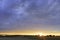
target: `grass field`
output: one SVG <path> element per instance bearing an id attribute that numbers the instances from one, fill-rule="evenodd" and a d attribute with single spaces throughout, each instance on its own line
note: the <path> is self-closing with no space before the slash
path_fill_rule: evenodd
<path id="1" fill-rule="evenodd" d="M 21 35 L 17 36 L 19 35 L 13 35 L 15 36 L 9 35 L 11 36 L 0 36 L 0 40 L 60 40 L 60 36 L 48 37 L 50 36 L 37 36 L 27 35 L 23 36 L 25 35 Z"/>

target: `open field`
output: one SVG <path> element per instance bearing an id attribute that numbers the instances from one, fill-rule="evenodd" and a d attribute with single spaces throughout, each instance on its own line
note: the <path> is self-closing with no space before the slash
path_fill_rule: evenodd
<path id="1" fill-rule="evenodd" d="M 49 37 L 47 36 L 35 36 L 29 35 L 31 36 L 27 35 L 23 36 L 25 35 L 13 35 L 15 36 L 9 35 L 11 36 L 0 36 L 0 40 L 60 40 L 60 36 Z"/>

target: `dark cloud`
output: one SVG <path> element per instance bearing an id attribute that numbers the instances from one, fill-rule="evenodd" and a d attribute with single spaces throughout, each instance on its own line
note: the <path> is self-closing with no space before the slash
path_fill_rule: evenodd
<path id="1" fill-rule="evenodd" d="M 60 11 L 59 7 L 60 9 L 59 0 L 4 0 L 0 1 L 0 25 L 1 23 L 0 28 L 2 27 L 3 28 L 16 28 L 22 27 L 23 28 L 25 26 L 30 25 L 34 24 L 32 25 L 37 24 L 41 24 L 45 25 L 43 24 L 50 25 L 60 25 Z M 24 25 L 24 26 L 23 27 L 23 25 Z M 19 27 L 17 27 L 17 26 L 18 26 Z"/>

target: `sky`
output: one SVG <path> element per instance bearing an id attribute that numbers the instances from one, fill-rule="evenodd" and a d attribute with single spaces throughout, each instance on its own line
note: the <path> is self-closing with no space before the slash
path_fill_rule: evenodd
<path id="1" fill-rule="evenodd" d="M 13 32 L 26 33 L 27 31 L 27 33 L 31 32 L 29 33 L 36 32 L 40 32 L 47 33 L 45 32 L 50 33 L 52 33 L 50 32 L 55 33 L 60 35 L 60 0 L 0 0 L 0 32 Z"/>

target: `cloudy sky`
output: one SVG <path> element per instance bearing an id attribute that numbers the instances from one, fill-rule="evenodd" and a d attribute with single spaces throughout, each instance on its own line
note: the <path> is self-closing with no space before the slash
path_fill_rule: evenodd
<path id="1" fill-rule="evenodd" d="M 32 31 L 40 31 L 41 32 L 41 31 L 47 31 L 48 32 L 49 31 L 49 32 L 57 32 L 60 33 L 60 0 L 0 0 L 0 32 L 7 32 L 7 31 L 20 31 L 21 32 L 21 31 L 26 31 L 26 30 L 29 30 L 29 31 L 32 30 Z M 49 30 L 47 31 L 47 30 Z"/>

